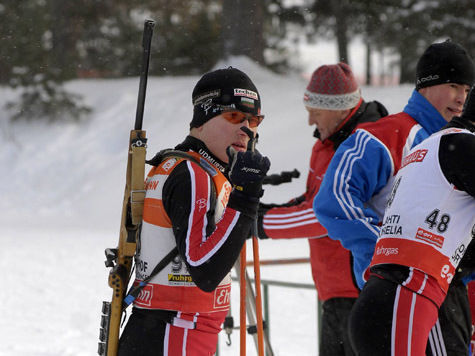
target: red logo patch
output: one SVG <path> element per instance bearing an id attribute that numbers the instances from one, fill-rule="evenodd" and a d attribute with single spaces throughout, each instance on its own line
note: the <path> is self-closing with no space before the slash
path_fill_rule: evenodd
<path id="1" fill-rule="evenodd" d="M 217 309 L 225 308 L 229 307 L 231 294 L 230 285 L 220 287 L 216 288 L 214 298 L 214 308 Z"/>
<path id="2" fill-rule="evenodd" d="M 148 284 L 141 290 L 139 295 L 137 299 L 135 301 L 136 304 L 142 306 L 151 306 L 151 303 L 153 295 L 153 285 Z"/>
<path id="3" fill-rule="evenodd" d="M 433 245 L 434 245 L 439 248 L 442 248 L 444 241 L 445 240 L 443 236 L 437 235 L 430 232 L 421 228 L 419 228 L 416 234 L 416 239 L 422 240 Z"/>
<path id="4" fill-rule="evenodd" d="M 405 157 L 404 158 L 400 168 L 402 168 L 406 166 L 411 163 L 418 162 L 422 162 L 424 159 L 428 151 L 427 149 L 420 149 L 422 150 L 417 150 L 414 152 Z"/>

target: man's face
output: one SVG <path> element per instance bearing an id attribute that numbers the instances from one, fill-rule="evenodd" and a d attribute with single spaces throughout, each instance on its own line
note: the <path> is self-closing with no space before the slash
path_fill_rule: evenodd
<path id="1" fill-rule="evenodd" d="M 319 109 L 311 108 L 306 106 L 306 110 L 309 112 L 308 121 L 309 125 L 316 125 L 320 134 L 320 140 L 324 141 L 327 138 L 332 135 L 340 124 L 349 114 L 350 110 L 333 110 Z"/>
<path id="2" fill-rule="evenodd" d="M 463 84 L 447 83 L 419 89 L 419 93 L 422 95 L 434 106 L 447 122 L 451 120 L 455 116 L 460 116 L 462 112 L 463 106 L 470 90 L 470 86 Z"/>
<path id="3" fill-rule="evenodd" d="M 245 132 L 240 129 L 243 126 L 247 127 L 256 134 L 257 130 L 257 127 L 251 128 L 247 120 L 241 123 L 234 124 L 226 120 L 221 114 L 211 119 L 201 126 L 197 128 L 198 132 L 198 138 L 202 140 L 213 154 L 223 162 L 228 163 L 228 157 L 226 153 L 226 147 L 231 146 L 237 151 L 246 151 L 249 138 Z"/>

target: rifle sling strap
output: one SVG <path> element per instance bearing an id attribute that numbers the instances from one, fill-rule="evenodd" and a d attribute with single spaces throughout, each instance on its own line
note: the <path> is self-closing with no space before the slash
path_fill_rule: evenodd
<path id="1" fill-rule="evenodd" d="M 145 162 L 153 166 L 157 166 L 165 159 L 169 157 L 177 157 L 186 159 L 191 161 L 197 164 L 211 176 L 215 175 L 215 170 L 211 167 L 209 163 L 204 160 L 199 160 L 195 157 L 186 152 L 178 150 L 169 149 L 165 149 L 160 151 L 151 159 Z"/>
<path id="2" fill-rule="evenodd" d="M 132 286 L 127 295 L 123 301 L 122 309 L 125 310 L 139 295 L 143 288 L 147 285 L 149 281 L 169 264 L 174 258 L 178 253 L 178 248 L 174 247 L 154 268 L 148 277 L 141 281 L 138 285 Z"/>

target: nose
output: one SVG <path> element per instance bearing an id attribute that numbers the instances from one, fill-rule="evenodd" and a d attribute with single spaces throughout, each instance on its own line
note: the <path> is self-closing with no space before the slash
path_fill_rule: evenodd
<path id="1" fill-rule="evenodd" d="M 250 118 L 246 118 L 240 125 L 240 127 L 242 126 L 246 126 L 248 129 L 250 126 Z"/>
<path id="2" fill-rule="evenodd" d="M 243 127 L 250 129 L 248 120 L 246 120 L 244 121 L 238 125 L 237 135 L 238 134 L 240 136 L 245 137 L 247 138 L 248 136 L 244 130 L 243 132 Z"/>
<path id="3" fill-rule="evenodd" d="M 457 102 L 463 105 L 465 102 L 467 98 L 468 94 L 467 90 L 463 87 L 457 91 L 457 95 L 456 98 Z"/>
<path id="4" fill-rule="evenodd" d="M 308 125 L 310 125 L 310 126 L 316 123 L 314 119 L 314 117 L 311 112 L 310 114 L 309 112 L 308 117 Z"/>

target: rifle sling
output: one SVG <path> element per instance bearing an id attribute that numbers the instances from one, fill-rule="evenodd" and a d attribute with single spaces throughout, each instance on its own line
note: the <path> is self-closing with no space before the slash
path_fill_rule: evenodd
<path id="1" fill-rule="evenodd" d="M 154 268 L 148 277 L 143 280 L 137 285 L 131 287 L 126 297 L 124 298 L 122 306 L 122 310 L 124 310 L 138 297 L 140 293 L 150 280 L 168 265 L 178 253 L 178 248 L 174 247 Z"/>
<path id="2" fill-rule="evenodd" d="M 199 160 L 186 152 L 177 150 L 169 149 L 165 149 L 158 152 L 151 160 L 148 160 L 145 162 L 153 166 L 158 166 L 165 158 L 172 157 L 177 157 L 186 159 L 191 161 L 197 164 L 211 176 L 215 175 L 215 171 L 208 162 L 203 160 Z"/>

